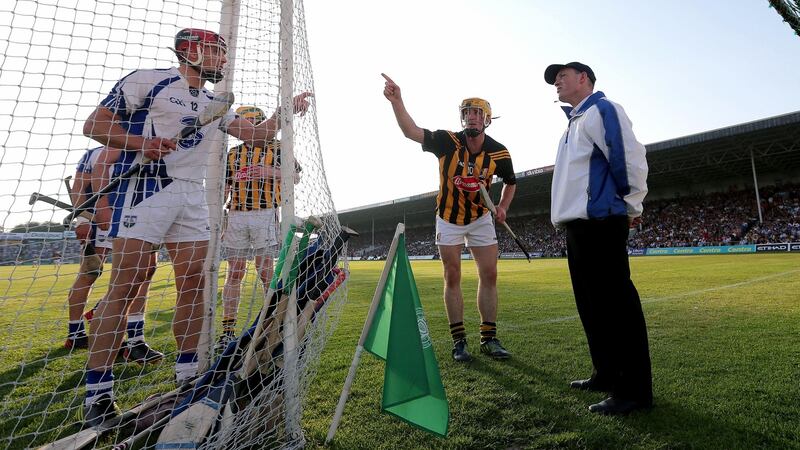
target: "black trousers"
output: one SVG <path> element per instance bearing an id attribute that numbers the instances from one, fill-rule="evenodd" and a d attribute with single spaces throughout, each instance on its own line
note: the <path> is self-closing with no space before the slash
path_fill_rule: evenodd
<path id="1" fill-rule="evenodd" d="M 598 384 L 611 387 L 612 395 L 623 399 L 640 401 L 648 403 L 652 402 L 652 380 L 647 331 L 638 293 L 630 278 L 630 270 L 626 244 L 628 237 L 628 225 L 626 216 L 614 216 L 604 219 L 576 220 L 566 224 L 568 261 L 576 304 L 587 338 L 594 370 L 592 377 Z"/>

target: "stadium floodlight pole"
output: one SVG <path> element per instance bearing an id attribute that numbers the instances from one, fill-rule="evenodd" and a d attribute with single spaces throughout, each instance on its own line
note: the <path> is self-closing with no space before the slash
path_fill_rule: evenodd
<path id="1" fill-rule="evenodd" d="M 491 212 L 496 218 L 496 207 L 492 201 L 490 196 L 483 183 L 479 183 L 480 193 L 485 205 Z M 531 262 L 531 258 L 529 253 L 522 243 L 509 226 L 506 221 L 503 221 L 502 224 L 520 249 L 525 255 L 529 263 Z"/>
<path id="2" fill-rule="evenodd" d="M 280 0 L 280 28 L 279 32 L 280 44 L 280 99 L 279 110 L 281 138 L 280 142 L 281 162 L 281 235 L 285 235 L 290 226 L 295 220 L 294 189 L 295 176 L 294 139 L 294 103 L 293 99 L 294 77 L 293 43 L 294 23 L 294 0 Z M 298 380 L 296 375 L 298 358 L 297 313 L 296 295 L 290 295 L 283 324 L 284 328 L 283 338 L 284 342 L 284 370 L 285 432 L 293 440 L 303 440 L 300 424 L 301 415 Z"/>
<path id="3" fill-rule="evenodd" d="M 752 147 L 750 149 L 750 159 L 753 176 L 755 195 L 757 207 L 758 212 L 759 224 L 763 223 L 761 204 L 760 200 L 759 187 L 754 159 L 754 155 Z"/>
<path id="4" fill-rule="evenodd" d="M 406 226 L 402 223 L 398 223 L 397 227 L 386 258 L 386 263 L 382 272 L 371 303 L 369 311 L 356 348 L 355 353 L 336 408 L 335 414 L 326 437 L 325 444 L 328 444 L 333 438 L 341 421 L 347 399 L 349 396 L 363 349 L 364 344 L 371 328 L 374 317 L 381 300 L 384 289 L 397 249 L 400 235 L 404 233 Z"/>

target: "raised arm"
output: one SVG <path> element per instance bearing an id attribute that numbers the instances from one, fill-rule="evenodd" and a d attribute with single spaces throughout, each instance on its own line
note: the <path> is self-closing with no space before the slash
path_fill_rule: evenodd
<path id="1" fill-rule="evenodd" d="M 278 109 L 270 118 L 255 126 L 247 120 L 240 117 L 235 119 L 227 126 L 227 133 L 251 146 L 264 148 L 275 137 L 280 126 L 280 113 Z M 309 92 L 303 92 L 293 98 L 293 112 L 302 116 L 307 112 L 310 106 L 309 98 L 314 96 Z"/>
<path id="2" fill-rule="evenodd" d="M 416 125 L 416 124 L 407 111 L 402 100 L 400 88 L 387 74 L 381 74 L 386 81 L 384 91 L 384 96 L 391 102 L 396 119 L 401 130 L 406 137 L 418 143 L 422 144 L 424 140 L 424 133 L 423 129 Z"/>

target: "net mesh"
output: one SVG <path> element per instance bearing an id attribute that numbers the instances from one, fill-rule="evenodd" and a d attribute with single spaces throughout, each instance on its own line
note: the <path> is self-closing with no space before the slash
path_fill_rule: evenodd
<path id="1" fill-rule="evenodd" d="M 86 162 L 93 170 L 81 171 L 79 161 L 98 144 L 83 135 L 84 122 L 118 82 L 133 70 L 176 67 L 172 40 L 179 29 L 189 27 L 218 31 L 224 36 L 236 36 L 229 44 L 229 69 L 225 86 L 237 96 L 233 108 L 247 104 L 261 108 L 268 118 L 281 104 L 281 6 L 279 0 L 180 0 L 146 1 L 23 0 L 0 4 L 0 181 L 0 350 L 0 447 L 27 448 L 56 443 L 54 448 L 97 447 L 153 447 L 163 431 L 187 418 L 172 413 L 182 401 L 187 411 L 220 386 L 230 386 L 206 433 L 185 438 L 203 448 L 289 448 L 303 446 L 302 428 L 292 424 L 299 416 L 327 338 L 332 334 L 347 296 L 346 231 L 340 227 L 324 170 L 313 97 L 307 112 L 293 116 L 293 152 L 298 170 L 291 200 L 295 218 L 319 218 L 314 228 L 294 236 L 296 255 L 285 262 L 298 272 L 279 283 L 277 294 L 268 297 L 254 258 L 259 249 L 247 250 L 235 329 L 240 344 L 213 349 L 208 364 L 217 370 L 199 373 L 193 384 L 179 389 L 174 380 L 178 350 L 172 329 L 176 316 L 176 285 L 185 282 L 166 248 L 157 248 L 152 256 L 154 273 L 139 296 L 146 296 L 143 330 L 119 333 L 132 343 L 142 339 L 153 349 L 164 353 L 160 363 L 137 364 L 125 342 L 113 364 L 114 394 L 126 420 L 79 432 L 83 418 L 87 354 L 74 327 L 79 323 L 87 335 L 107 313 L 91 311 L 114 284 L 111 278 L 111 250 L 97 250 L 105 262 L 102 274 L 87 281 L 88 258 L 79 238 L 85 230 L 60 225 L 68 211 L 55 203 L 80 203 L 86 199 L 67 190 L 80 191 L 101 173 L 113 179 L 115 159 Z M 211 250 L 205 285 L 213 305 L 206 316 L 212 324 L 200 339 L 214 345 L 222 329 L 223 310 L 221 298 L 230 256 L 222 240 L 223 209 L 230 192 L 225 190 L 227 151 L 242 143 L 229 136 L 210 149 L 205 187 L 211 217 Z M 315 91 L 302 1 L 293 2 L 292 95 Z M 284 307 L 291 296 L 297 299 L 296 324 L 288 328 Z M 260 317 L 265 328 L 261 341 L 244 339 Z M 137 315 L 133 306 L 120 321 L 124 330 Z M 245 370 L 250 344 L 254 349 L 251 370 Z M 149 251 L 147 260 L 138 267 L 151 271 Z M 227 16 L 234 5 L 236 19 Z M 295 362 L 290 371 L 284 361 Z M 277 243 L 283 242 L 276 226 Z M 273 173 L 273 185 L 281 184 Z"/>

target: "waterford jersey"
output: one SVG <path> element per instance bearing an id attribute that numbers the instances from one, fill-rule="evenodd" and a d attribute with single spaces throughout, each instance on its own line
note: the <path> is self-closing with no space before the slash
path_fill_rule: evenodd
<path id="1" fill-rule="evenodd" d="M 116 189 L 107 194 L 109 204 L 112 208 L 112 214 L 111 225 L 108 232 L 108 236 L 113 238 L 117 236 L 118 231 L 129 183 L 140 181 L 127 179 L 122 182 Z M 116 178 L 130 169 L 134 162 L 139 160 L 141 153 L 137 151 L 123 150 L 119 150 L 119 155 L 116 161 L 108 169 L 109 180 Z M 134 195 L 140 197 L 140 202 L 142 193 L 137 190 Z"/>
<path id="2" fill-rule="evenodd" d="M 487 135 L 480 152 L 472 155 L 468 150 L 464 131 L 456 133 L 450 131 L 438 130 L 434 132 L 424 129 L 423 150 L 432 153 L 438 157 L 440 175 L 439 192 L 437 196 L 437 214 L 444 220 L 455 225 L 467 225 L 487 213 L 488 209 L 483 204 L 480 196 L 479 187 L 481 182 L 488 188 L 495 174 L 502 178 L 504 183 L 512 185 L 516 183 L 511 157 L 507 149 L 502 145 Z"/>
<path id="3" fill-rule="evenodd" d="M 76 172 L 91 175 L 96 164 L 99 156 L 103 147 L 97 147 L 86 150 L 77 164 Z M 94 194 L 91 184 L 89 183 L 84 186 L 83 194 L 90 196 Z"/>
<path id="4" fill-rule="evenodd" d="M 214 93 L 203 88 L 199 89 L 190 88 L 178 69 L 173 67 L 169 69 L 136 70 L 118 82 L 101 104 L 122 118 L 120 123 L 129 133 L 147 138 L 157 137 L 172 138 L 193 121 L 209 105 Z M 177 149 L 163 158 L 145 165 L 139 177 L 136 192 L 142 196 L 135 204 L 170 184 L 174 178 L 201 182 L 205 179 L 208 154 L 213 149 L 222 144 L 220 129 L 226 129 L 235 116 L 231 110 L 222 119 L 211 122 L 192 135 L 179 141 Z M 137 152 L 136 163 L 142 159 L 142 152 Z"/>

